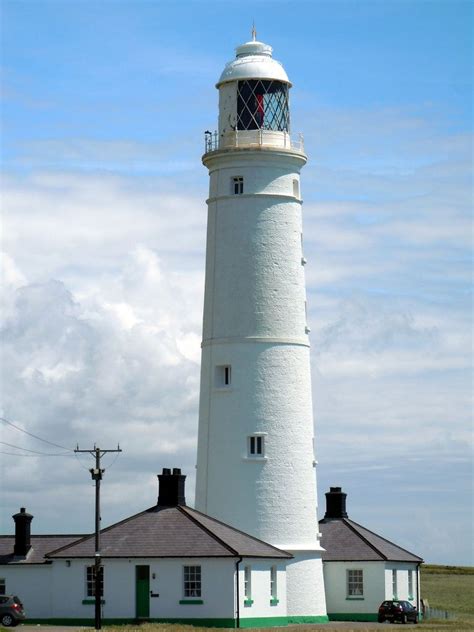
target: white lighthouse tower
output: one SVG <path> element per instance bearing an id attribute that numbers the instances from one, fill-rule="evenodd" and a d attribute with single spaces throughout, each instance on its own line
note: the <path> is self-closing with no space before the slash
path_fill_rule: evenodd
<path id="1" fill-rule="evenodd" d="M 272 58 L 272 47 L 255 40 L 237 47 L 235 59 L 227 64 L 217 84 L 219 91 L 219 120 L 217 133 L 206 132 L 206 149 L 203 160 L 210 174 L 199 425 L 196 498 L 196 508 L 295 555 L 287 570 L 287 609 L 289 622 L 325 621 L 326 610 L 318 529 L 309 348 L 302 239 L 302 202 L 300 192 L 300 171 L 306 161 L 303 145 L 290 139 L 289 80 L 283 66 Z"/>

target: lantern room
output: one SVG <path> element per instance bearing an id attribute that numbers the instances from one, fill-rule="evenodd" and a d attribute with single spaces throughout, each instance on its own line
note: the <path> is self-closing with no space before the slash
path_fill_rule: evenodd
<path id="1" fill-rule="evenodd" d="M 291 84 L 282 65 L 272 57 L 272 47 L 255 39 L 236 48 L 236 57 L 226 65 L 216 85 L 219 90 L 219 118 L 218 131 L 214 134 L 206 133 L 206 152 L 222 149 L 251 147 L 255 145 L 302 150 L 301 142 L 291 143 L 290 134 L 289 88 Z"/>

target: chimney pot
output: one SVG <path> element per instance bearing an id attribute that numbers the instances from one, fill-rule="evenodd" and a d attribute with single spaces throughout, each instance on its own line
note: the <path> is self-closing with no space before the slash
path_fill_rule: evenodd
<path id="1" fill-rule="evenodd" d="M 181 474 L 181 468 L 173 468 L 172 474 L 170 468 L 163 468 L 162 474 L 158 474 L 159 484 L 159 492 L 157 505 L 161 507 L 172 507 L 181 505 L 186 506 L 185 495 L 185 483 L 186 475 Z"/>
<path id="2" fill-rule="evenodd" d="M 346 498 L 347 494 L 343 492 L 341 487 L 330 487 L 330 491 L 325 493 L 326 499 L 326 511 L 324 519 L 341 519 L 349 517 L 346 510 Z"/>
<path id="3" fill-rule="evenodd" d="M 25 507 L 20 508 L 20 512 L 12 516 L 15 523 L 15 531 L 14 554 L 16 556 L 26 556 L 31 547 L 31 522 L 34 516 L 28 513 L 27 513 Z"/>

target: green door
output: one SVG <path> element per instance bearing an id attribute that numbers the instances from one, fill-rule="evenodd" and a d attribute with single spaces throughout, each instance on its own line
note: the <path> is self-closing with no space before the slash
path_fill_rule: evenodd
<path id="1" fill-rule="evenodd" d="M 136 566 L 136 618 L 149 618 L 150 610 L 150 596 L 150 587 L 149 566 Z"/>

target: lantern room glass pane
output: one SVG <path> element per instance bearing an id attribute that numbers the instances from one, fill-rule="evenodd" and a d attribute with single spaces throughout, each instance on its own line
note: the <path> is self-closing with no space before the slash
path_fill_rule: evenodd
<path id="1" fill-rule="evenodd" d="M 289 132 L 289 102 L 288 85 L 282 82 L 269 80 L 247 80 L 238 82 L 237 117 L 237 130 L 254 130 L 258 129 Z"/>

